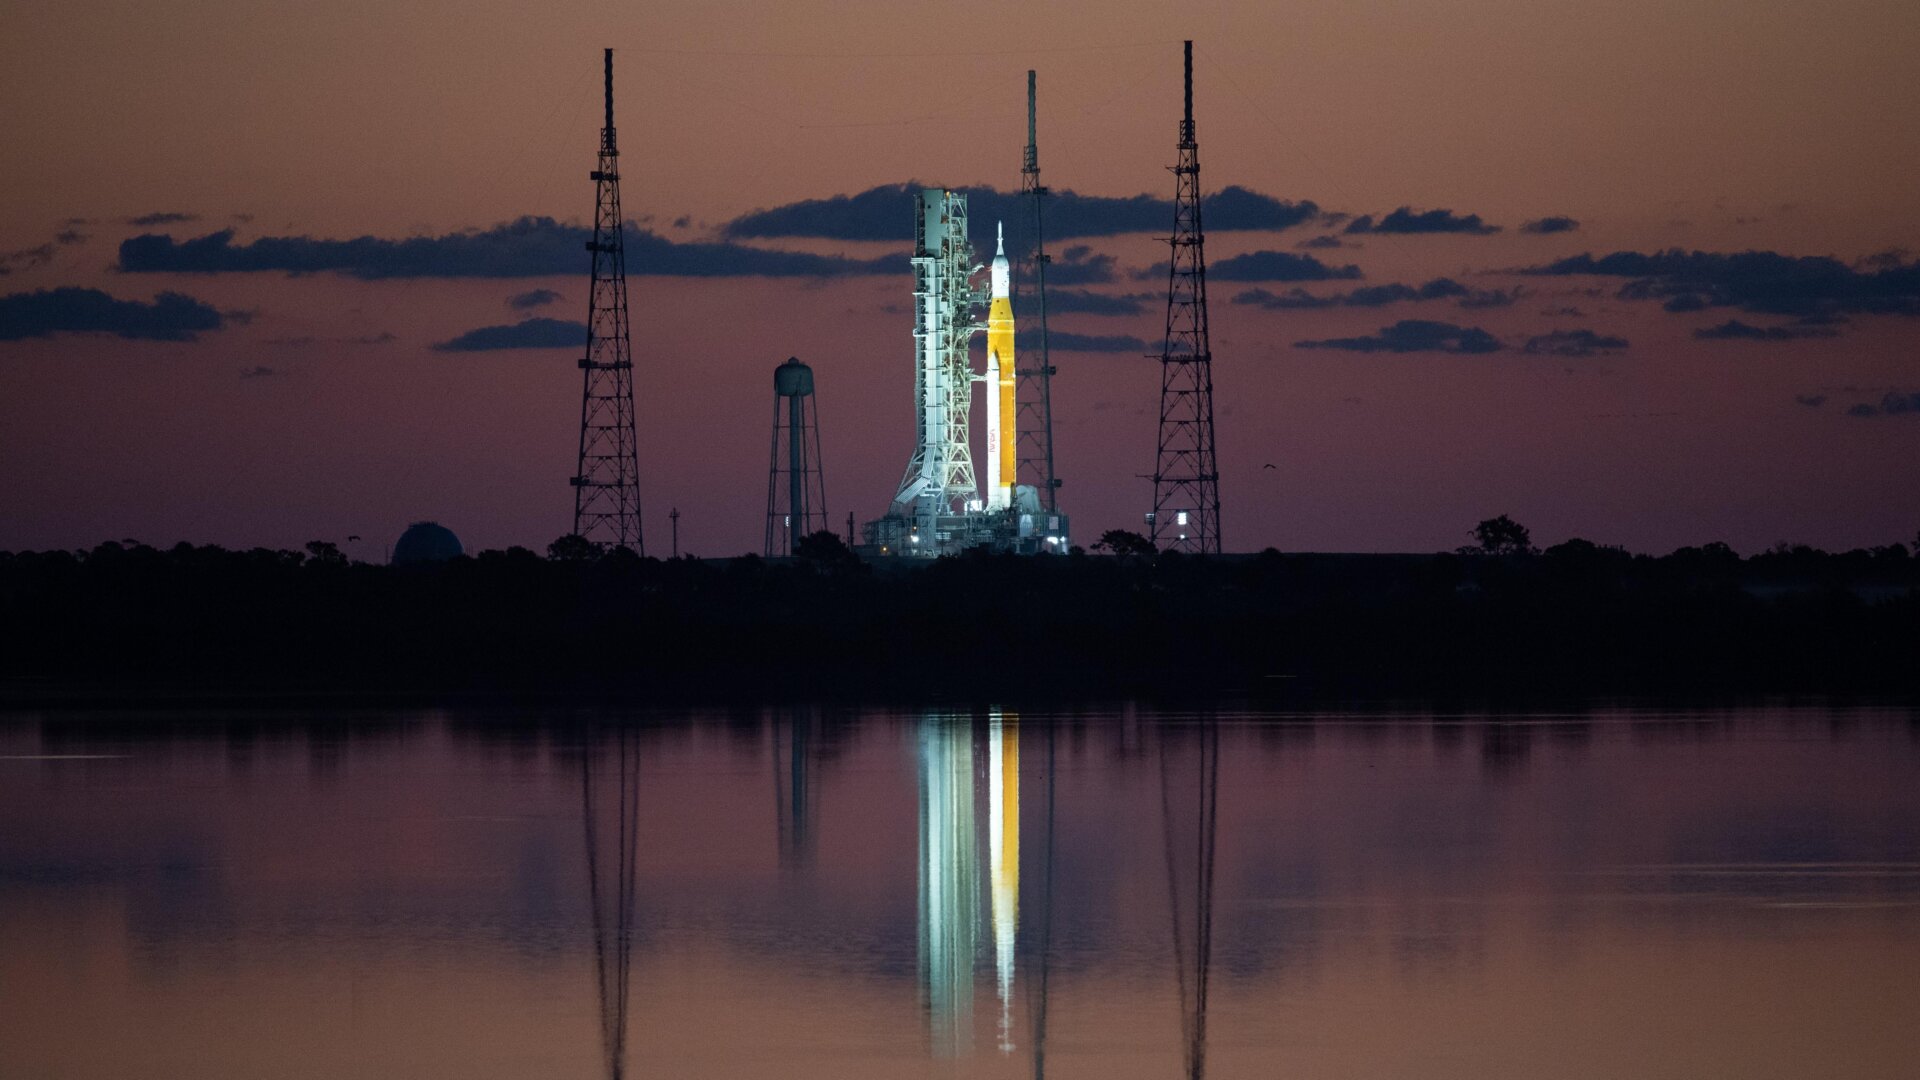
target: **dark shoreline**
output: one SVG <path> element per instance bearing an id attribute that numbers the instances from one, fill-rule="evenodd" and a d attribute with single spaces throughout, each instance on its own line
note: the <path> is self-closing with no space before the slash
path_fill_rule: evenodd
<path id="1" fill-rule="evenodd" d="M 1902 548 L 1835 554 L 1788 548 L 1742 559 L 1718 545 L 1652 558 L 1575 542 L 1537 554 L 1348 555 L 960 557 L 914 568 L 829 560 L 647 560 L 620 553 L 595 560 L 545 560 L 523 550 L 414 566 L 351 565 L 284 552 L 102 547 L 87 553 L 0 554 L 0 703 L 12 706 L 523 703 L 540 707 L 802 701 L 965 705 L 998 700 L 1302 703 L 1398 700 L 1529 703 L 1657 696 L 1717 700 L 1796 695 L 1903 699 L 1920 693 L 1920 562 Z"/>

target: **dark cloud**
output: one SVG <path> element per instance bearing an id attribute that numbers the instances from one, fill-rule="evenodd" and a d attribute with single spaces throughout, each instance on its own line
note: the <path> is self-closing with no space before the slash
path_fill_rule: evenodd
<path id="1" fill-rule="evenodd" d="M 240 379 L 249 379 L 271 377 L 278 374 L 274 368 L 262 365 L 257 365 L 240 371 Z"/>
<path id="2" fill-rule="evenodd" d="M 1378 307 L 1396 303 L 1454 299 L 1463 307 L 1476 308 L 1504 306 L 1512 303 L 1516 295 L 1502 290 L 1474 290 L 1450 278 L 1437 278 L 1417 286 L 1396 283 L 1362 287 L 1341 294 L 1313 295 L 1298 286 L 1278 295 L 1261 287 L 1241 292 L 1232 298 L 1232 303 L 1262 307 L 1275 310 L 1316 309 L 1344 306 L 1355 307 Z"/>
<path id="3" fill-rule="evenodd" d="M 1719 253 L 1675 249 L 1653 253 L 1617 252 L 1601 256 L 1583 254 L 1519 272 L 1540 275 L 1589 275 L 1628 278 L 1617 294 L 1623 299 L 1663 299 L 1671 311 L 1687 311 L 1729 306 L 1756 313 L 1803 316 L 1879 313 L 1920 314 L 1920 262 L 1885 261 L 1856 269 L 1829 257 L 1797 257 L 1766 251 Z"/>
<path id="4" fill-rule="evenodd" d="M 569 348 L 584 349 L 588 330 L 584 323 L 542 318 L 530 318 L 515 324 L 480 327 L 462 334 L 448 341 L 437 343 L 431 347 L 439 351 L 484 351 L 541 348 Z"/>
<path id="5" fill-rule="evenodd" d="M 512 295 L 507 301 L 508 305 L 516 309 L 529 309 L 549 304 L 561 299 L 561 293 L 548 289 L 536 289 Z"/>
<path id="6" fill-rule="evenodd" d="M 1099 315 L 1127 315 L 1138 314 L 1146 310 L 1143 298 L 1137 295 L 1114 295 L 1074 289 L 1055 289 L 1050 287 L 1047 291 L 1046 300 L 1049 313 L 1077 313 Z M 1022 315 L 1030 312 L 1037 314 L 1037 308 L 1029 303 L 1021 303 Z"/>
<path id="7" fill-rule="evenodd" d="M 1386 234 L 1412 234 L 1457 233 L 1483 235 L 1498 232 L 1500 227 L 1486 224 L 1477 214 L 1456 215 L 1446 208 L 1417 212 L 1404 205 L 1376 220 L 1373 215 L 1363 215 L 1349 222 L 1344 231 L 1349 234 L 1381 233 Z"/>
<path id="8" fill-rule="evenodd" d="M 1901 391 L 1892 391 L 1885 394 L 1878 404 L 1866 403 L 1855 404 L 1846 411 L 1848 416 L 1864 418 L 1901 415 L 1920 416 L 1920 391 L 1905 392 Z"/>
<path id="9" fill-rule="evenodd" d="M 276 271 L 294 274 L 333 272 L 367 280 L 402 278 L 502 278 L 577 275 L 588 269 L 585 245 L 591 238 L 590 230 L 543 217 L 526 217 L 485 230 L 394 239 L 365 236 L 345 241 L 300 237 L 265 237 L 236 245 L 232 229 L 177 242 L 170 235 L 142 234 L 121 243 L 118 268 L 128 272 L 214 273 Z M 795 277 L 907 273 L 909 266 L 903 255 L 867 260 L 756 248 L 728 243 L 673 242 L 629 225 L 624 236 L 628 274 L 707 277 L 756 276 Z"/>
<path id="10" fill-rule="evenodd" d="M 1462 327 L 1442 322 L 1423 320 L 1401 320 L 1371 336 L 1299 341 L 1294 343 L 1297 348 L 1399 353 L 1430 352 L 1481 354 L 1498 351 L 1503 347 L 1497 339 L 1479 327 Z"/>
<path id="11" fill-rule="evenodd" d="M 1783 342 L 1808 338 L 1836 337 L 1837 331 L 1828 326 L 1817 325 L 1756 326 L 1736 320 L 1730 320 L 1716 326 L 1693 330 L 1693 337 L 1702 340 L 1738 340 L 1772 342 Z"/>
<path id="12" fill-rule="evenodd" d="M 109 333 L 123 338 L 166 341 L 194 341 L 200 332 L 218 330 L 224 323 L 220 311 L 196 299 L 178 293 L 162 292 L 151 303 L 132 300 L 119 300 L 100 290 L 75 286 L 0 296 L 0 340 L 17 340 L 63 333 Z"/>
<path id="13" fill-rule="evenodd" d="M 1050 352 L 1082 352 L 1147 354 L 1149 345 L 1141 338 L 1131 335 L 1088 335 L 1049 329 L 1048 344 Z M 1016 344 L 1021 348 L 1037 348 L 1039 343 L 1037 331 L 1021 331 Z"/>
<path id="14" fill-rule="evenodd" d="M 199 220 L 199 214 L 176 212 L 155 212 L 124 219 L 125 224 L 141 227 L 150 227 L 162 225 L 193 222 Z"/>
<path id="15" fill-rule="evenodd" d="M 1108 283 L 1116 279 L 1114 256 L 1094 253 L 1087 245 L 1074 245 L 1049 260 L 1047 274 L 1049 287 L 1057 285 L 1078 285 Z"/>
<path id="16" fill-rule="evenodd" d="M 1826 394 L 1801 394 L 1794 397 L 1796 403 L 1809 408 L 1820 408 L 1828 399 Z"/>
<path id="17" fill-rule="evenodd" d="M 910 182 L 873 187 L 855 194 L 803 200 L 742 215 L 724 225 L 723 234 L 732 238 L 808 237 L 863 241 L 899 242 L 912 239 L 912 202 L 923 185 Z M 1172 200 L 1142 195 L 1126 198 L 1084 195 L 1060 188 L 1051 192 L 1046 200 L 1046 235 L 1050 238 L 1098 237 L 1143 232 L 1169 232 L 1173 223 Z M 1259 230 L 1274 231 L 1293 227 L 1319 216 L 1319 207 L 1310 201 L 1291 202 L 1233 185 L 1203 198 L 1202 213 L 1206 226 L 1213 231 Z M 1007 223 L 1010 248 L 1023 251 L 1026 245 L 1015 243 L 1030 215 L 1023 194 L 985 187 L 955 188 L 968 196 L 969 218 L 981 237 L 995 220 Z"/>
<path id="18" fill-rule="evenodd" d="M 1588 329 L 1558 330 L 1529 338 L 1522 351 L 1528 354 L 1581 358 L 1604 354 L 1628 348 L 1629 341 L 1622 337 L 1600 334 Z"/>
<path id="19" fill-rule="evenodd" d="M 1912 253 L 1906 249 L 1895 247 L 1862 258 L 1857 264 L 1858 268 L 1868 270 L 1879 270 L 1898 269 L 1912 257 Z"/>
<path id="20" fill-rule="evenodd" d="M 1562 216 L 1550 216 L 1524 222 L 1520 227 L 1519 232 L 1533 234 L 1549 234 L 1576 231 L 1580 228 L 1580 222 L 1570 217 Z"/>
<path id="21" fill-rule="evenodd" d="M 14 269 L 28 269 L 50 263 L 54 256 L 54 243 L 48 242 L 39 245 L 0 254 L 0 267 L 10 271 Z"/>
<path id="22" fill-rule="evenodd" d="M 1524 290 L 1516 288 L 1511 290 L 1500 289 L 1482 290 L 1472 290 L 1459 298 L 1458 303 L 1461 308 L 1473 310 L 1510 306 L 1528 294 Z"/>
<path id="23" fill-rule="evenodd" d="M 82 233 L 76 229 L 68 228 L 54 234 L 54 243 L 65 246 L 71 246 L 83 243 L 90 238 L 88 234 Z"/>
<path id="24" fill-rule="evenodd" d="M 1295 246 L 1301 249 L 1310 250 L 1336 249 L 1360 246 L 1351 242 L 1343 241 L 1338 237 L 1327 233 L 1300 242 Z"/>
<path id="25" fill-rule="evenodd" d="M 1231 257 L 1208 267 L 1208 277 L 1225 281 L 1267 281 L 1278 282 L 1301 281 L 1355 280 L 1363 276 L 1359 268 L 1353 265 L 1338 267 L 1330 266 L 1311 255 L 1301 255 L 1278 251 L 1262 250 Z M 1168 264 L 1157 264 L 1157 276 L 1164 276 L 1169 270 Z"/>

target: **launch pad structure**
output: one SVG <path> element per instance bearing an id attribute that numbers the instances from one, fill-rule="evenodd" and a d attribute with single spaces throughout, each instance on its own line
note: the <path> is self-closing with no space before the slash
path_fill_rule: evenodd
<path id="1" fill-rule="evenodd" d="M 932 558 L 972 550 L 1033 554 L 1066 553 L 1071 545 L 1067 517 L 1055 507 L 1049 363 L 1045 346 L 1044 249 L 1041 243 L 1038 172 L 1033 120 L 1034 78 L 1028 72 L 1029 136 L 1023 168 L 1023 192 L 1032 199 L 1033 255 L 1041 333 L 1038 368 L 1018 366 L 1011 264 L 1005 250 L 1004 225 L 996 224 L 996 251 L 982 288 L 970 238 L 967 195 L 947 188 L 922 189 L 914 200 L 914 448 L 887 515 L 865 525 L 861 555 Z M 971 443 L 974 382 L 985 383 L 985 475 L 977 480 Z M 985 369 L 976 374 L 971 361 L 973 335 L 986 331 Z M 1021 484 L 1022 465 L 1032 481 Z"/>

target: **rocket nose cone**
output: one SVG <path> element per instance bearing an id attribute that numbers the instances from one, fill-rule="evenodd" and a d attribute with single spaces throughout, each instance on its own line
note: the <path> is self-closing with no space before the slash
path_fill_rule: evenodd
<path id="1" fill-rule="evenodd" d="M 1010 296 L 1010 265 L 1004 249 L 1004 224 L 996 221 L 996 252 L 991 264 L 992 276 L 992 296 L 998 298 Z"/>

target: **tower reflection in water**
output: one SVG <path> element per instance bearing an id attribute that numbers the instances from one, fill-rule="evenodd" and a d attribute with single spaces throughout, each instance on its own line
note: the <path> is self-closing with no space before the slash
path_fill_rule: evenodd
<path id="1" fill-rule="evenodd" d="M 1190 732 L 1175 728 L 1162 729 L 1160 747 L 1161 803 L 1173 955 L 1180 1001 L 1184 1076 L 1198 1080 L 1205 1076 L 1209 984 L 1210 980 L 1219 747 L 1217 722 L 1209 717 Z"/>
<path id="2" fill-rule="evenodd" d="M 969 1051 L 973 1036 L 973 976 L 980 921 L 979 840 L 976 830 L 973 737 L 970 723 L 931 717 L 922 723 L 919 742 L 919 847 L 918 906 L 920 990 L 929 1025 L 930 1048 L 935 1057 L 956 1057 Z"/>
<path id="3" fill-rule="evenodd" d="M 625 1073 L 627 1022 L 635 911 L 639 758 L 634 730 L 622 726 L 605 745 L 589 740 L 581 755 L 582 811 L 602 1048 L 608 1080 L 619 1080 Z"/>
<path id="4" fill-rule="evenodd" d="M 812 710 L 798 707 L 775 712 L 770 725 L 771 759 L 775 801 L 779 864 L 783 870 L 803 870 L 811 865 L 814 851 L 814 819 L 815 801 L 812 781 L 813 747 L 816 719 Z"/>

